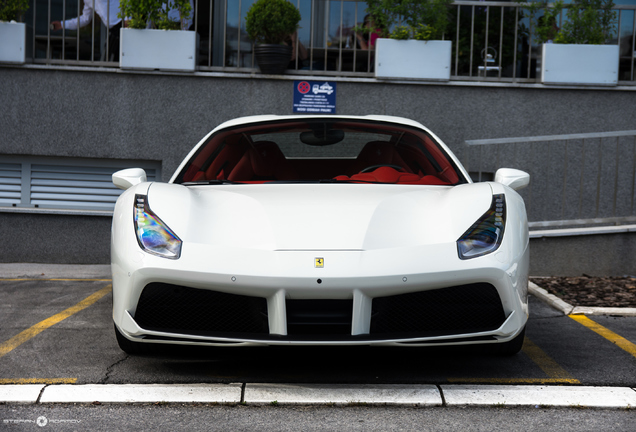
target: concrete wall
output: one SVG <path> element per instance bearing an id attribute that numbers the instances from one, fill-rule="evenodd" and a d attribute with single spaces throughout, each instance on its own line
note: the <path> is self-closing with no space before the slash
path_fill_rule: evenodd
<path id="1" fill-rule="evenodd" d="M 293 81 L 182 75 L 136 74 L 117 72 L 102 72 L 0 67 L 0 154 L 25 154 L 106 158 L 161 160 L 166 181 L 193 145 L 220 122 L 241 116 L 263 114 L 292 114 Z M 476 139 L 630 130 L 636 126 L 636 93 L 631 91 L 550 89 L 535 87 L 504 87 L 404 84 L 392 84 L 367 80 L 369 82 L 339 81 L 337 92 L 337 113 L 351 115 L 381 114 L 401 116 L 414 119 L 429 127 L 462 158 L 464 141 Z"/>
<path id="2" fill-rule="evenodd" d="M 167 180 L 193 145 L 219 123 L 240 116 L 260 114 L 292 114 L 293 78 L 267 79 L 258 76 L 216 76 L 212 74 L 179 75 L 126 73 L 118 71 L 48 69 L 32 66 L 28 67 L 0 67 L 0 162 L 3 155 L 25 155 L 152 160 L 162 161 L 163 180 Z M 367 80 L 339 79 L 337 86 L 337 113 L 350 115 L 383 114 L 408 117 L 425 124 L 446 142 L 460 158 L 464 157 L 464 141 L 478 139 L 630 130 L 636 127 L 636 92 L 627 90 L 598 90 L 546 88 L 539 86 L 392 83 Z M 108 263 L 109 259 L 108 243 L 110 218 L 102 216 L 27 215 L 0 212 L 0 262 Z M 533 266 L 534 274 L 548 275 L 552 267 Z M 603 267 L 602 271 L 626 273 L 625 269 Z"/>
<path id="3" fill-rule="evenodd" d="M 616 234 L 534 238 L 530 240 L 531 261 L 530 274 L 534 276 L 576 276 L 585 274 L 591 276 L 636 276 L 636 233 L 614 233 Z"/>
<path id="4" fill-rule="evenodd" d="M 484 144 L 476 145 L 474 141 L 464 150 L 464 167 L 475 174 L 481 173 L 483 180 L 492 179 L 497 169 L 501 166 L 525 170 L 531 175 L 530 185 L 520 191 L 528 211 L 528 219 L 533 222 L 609 218 L 630 218 L 636 223 L 636 123 L 633 131 L 622 134 L 618 132 L 614 133 L 561 135 L 540 138 L 536 136 L 533 141 L 524 138 L 516 139 L 483 140 Z"/>
<path id="5" fill-rule="evenodd" d="M 110 264 L 110 230 L 112 218 L 104 216 L 82 216 L 42 214 L 6 213 L 0 212 L 0 263 L 44 263 L 67 264 Z"/>

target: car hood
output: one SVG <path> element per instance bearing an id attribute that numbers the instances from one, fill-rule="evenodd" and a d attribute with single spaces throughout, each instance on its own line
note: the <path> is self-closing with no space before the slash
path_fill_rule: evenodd
<path id="1" fill-rule="evenodd" d="M 467 184 L 451 187 L 438 186 L 339 184 L 283 184 L 184 186 L 175 184 L 153 183 L 148 190 L 148 201 L 151 208 L 184 242 L 204 243 L 221 247 L 275 250 L 368 250 L 454 242 L 491 206 L 492 190 L 488 183 Z"/>

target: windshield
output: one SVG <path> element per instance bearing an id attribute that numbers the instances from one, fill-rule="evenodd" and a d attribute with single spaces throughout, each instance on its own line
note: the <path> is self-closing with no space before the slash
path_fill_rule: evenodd
<path id="1" fill-rule="evenodd" d="M 452 185 L 466 182 L 452 160 L 430 135 L 421 129 L 390 123 L 366 120 L 336 119 L 304 119 L 300 118 L 249 124 L 222 130 L 214 134 L 198 150 L 183 168 L 176 178 L 176 183 L 184 184 L 298 182 L 329 182 Z"/>

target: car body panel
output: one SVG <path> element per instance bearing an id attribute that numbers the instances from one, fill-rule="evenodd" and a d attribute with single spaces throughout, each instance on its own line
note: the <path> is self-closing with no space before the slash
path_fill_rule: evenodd
<path id="1" fill-rule="evenodd" d="M 510 187 L 494 182 L 472 183 L 454 155 L 440 141 L 440 146 L 456 164 L 458 173 L 466 178 L 462 185 L 442 185 L 267 182 L 263 184 L 175 184 L 178 174 L 216 132 L 235 127 L 293 119 L 286 116 L 258 116 L 230 121 L 212 131 L 190 152 L 169 183 L 142 183 L 133 185 L 121 195 L 116 204 L 112 227 L 113 319 L 118 330 L 126 338 L 135 342 L 217 345 L 394 345 L 409 346 L 509 342 L 521 333 L 528 318 L 527 290 L 529 261 L 528 229 L 525 206 L 521 197 Z M 136 320 L 137 308 L 145 288 L 158 285 L 184 290 L 209 291 L 264 300 L 267 309 L 262 311 L 269 329 L 262 335 L 165 331 L 141 327 Z M 475 283 L 486 285 L 495 290 L 503 315 L 499 323 L 485 331 L 448 331 L 444 334 L 373 333 L 377 310 L 374 300 L 452 289 L 469 290 Z M 304 302 L 349 302 L 350 320 L 348 335 L 314 337 L 289 333 L 290 305 Z M 506 196 L 506 232 L 497 251 L 472 259 L 460 259 L 456 242 L 491 206 L 496 194 Z M 183 243 L 179 259 L 168 259 L 145 252 L 138 242 L 134 224 L 135 198 L 144 195 L 149 206 Z M 429 131 L 411 120 L 380 116 L 365 116 L 363 121 L 396 122 Z M 444 310 L 461 314 L 465 304 L 451 305 Z"/>

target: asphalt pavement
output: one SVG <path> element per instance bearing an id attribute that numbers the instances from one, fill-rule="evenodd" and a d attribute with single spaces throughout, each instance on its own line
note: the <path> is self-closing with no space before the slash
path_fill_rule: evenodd
<path id="1" fill-rule="evenodd" d="M 425 407 L 535 407 L 572 407 L 633 409 L 636 405 L 636 389 L 632 386 L 608 386 L 562 385 L 543 385 L 467 384 L 426 384 L 328 383 L 312 384 L 276 382 L 182 383 L 128 383 L 124 384 L 45 382 L 46 383 L 0 381 L 0 404 L 34 404 L 39 406 L 58 403 L 108 403 L 119 404 L 142 403 L 231 404 L 254 406 L 362 406 Z M 107 282 L 110 278 L 110 265 L 0 264 L 0 280 L 82 280 Z M 636 359 L 636 344 L 626 339 L 602 334 L 604 327 L 587 321 L 587 315 L 636 316 L 636 309 L 617 309 L 605 310 L 590 308 L 576 308 L 549 294 L 532 283 L 530 293 L 547 304 L 556 312 L 564 314 L 614 343 Z M 14 337 L 5 342 L 8 335 L 3 335 L 0 341 L 0 358 L 3 349 L 7 350 Z"/>

